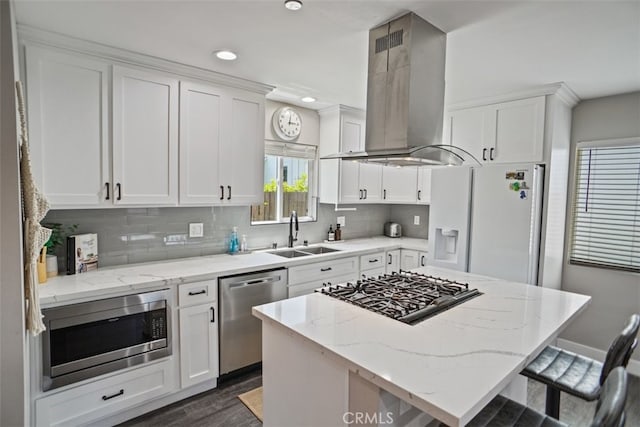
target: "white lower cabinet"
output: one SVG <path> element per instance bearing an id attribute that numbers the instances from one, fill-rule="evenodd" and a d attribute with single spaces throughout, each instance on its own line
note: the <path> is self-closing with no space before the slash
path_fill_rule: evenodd
<path id="1" fill-rule="evenodd" d="M 397 249 L 398 250 L 387 251 L 385 255 L 386 269 L 386 273 L 389 274 L 400 271 L 400 254 L 401 250 Z"/>
<path id="2" fill-rule="evenodd" d="M 180 360 L 180 375 L 182 389 L 201 382 L 217 378 L 219 374 L 218 325 L 216 294 L 216 281 L 208 281 L 182 285 L 179 290 L 179 302 L 181 306 L 179 310 Z M 194 303 L 198 305 L 187 306 Z"/>
<path id="3" fill-rule="evenodd" d="M 418 251 L 414 250 L 410 250 L 402 249 L 400 252 L 400 269 L 405 271 L 415 269 L 421 267 L 425 267 L 427 264 L 427 252 Z"/>
<path id="4" fill-rule="evenodd" d="M 314 289 L 324 286 L 329 283 L 336 284 L 357 279 L 359 270 L 358 265 L 358 257 L 354 256 L 340 259 L 336 259 L 292 267 L 288 269 L 288 296 L 289 298 L 312 293 Z"/>
<path id="5" fill-rule="evenodd" d="M 360 256 L 360 278 L 369 277 L 377 277 L 381 275 L 385 274 L 386 270 L 385 261 L 385 252 L 378 252 L 372 254 Z"/>
<path id="6" fill-rule="evenodd" d="M 35 403 L 36 426 L 62 426 L 87 424 L 173 391 L 175 387 L 171 359 L 159 362 L 70 389 L 38 399 Z"/>

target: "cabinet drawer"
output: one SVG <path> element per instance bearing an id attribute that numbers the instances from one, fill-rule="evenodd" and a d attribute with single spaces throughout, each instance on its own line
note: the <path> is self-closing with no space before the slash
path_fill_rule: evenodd
<path id="1" fill-rule="evenodd" d="M 303 295 L 311 294 L 314 290 L 329 284 L 335 285 L 337 284 L 344 283 L 357 280 L 357 274 L 354 273 L 346 275 L 331 278 L 326 281 L 315 281 L 294 285 L 288 286 L 288 298 L 292 298 Z"/>
<path id="2" fill-rule="evenodd" d="M 351 274 L 357 275 L 358 269 L 358 257 L 348 257 L 350 258 L 337 259 L 289 268 L 289 285 L 317 281 L 328 281 L 329 278 Z"/>
<path id="3" fill-rule="evenodd" d="M 385 259 L 384 252 L 374 253 L 375 254 L 364 255 L 360 256 L 360 267 L 361 271 L 365 271 L 373 269 L 379 269 L 380 267 L 384 267 L 385 263 L 384 264 Z"/>
<path id="4" fill-rule="evenodd" d="M 383 265 L 376 268 L 370 269 L 363 271 L 362 272 L 360 277 L 362 278 L 364 276 L 367 278 L 374 277 L 376 278 L 385 274 L 386 274 L 386 267 L 387 266 Z"/>
<path id="5" fill-rule="evenodd" d="M 67 390 L 39 399 L 35 402 L 36 410 L 36 425 L 41 426 L 74 425 L 89 423 L 100 418 L 114 414 L 135 405 L 140 404 L 169 392 L 173 391 L 172 360 L 167 360 L 162 362 L 147 366 Z"/>
<path id="6" fill-rule="evenodd" d="M 179 298 L 178 302 L 180 306 L 186 306 L 196 304 L 213 302 L 217 300 L 217 281 L 213 280 L 209 281 L 206 281 L 180 285 L 178 288 Z"/>

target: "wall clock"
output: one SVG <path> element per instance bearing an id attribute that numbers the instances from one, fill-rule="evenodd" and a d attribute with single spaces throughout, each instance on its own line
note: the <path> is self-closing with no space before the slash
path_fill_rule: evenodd
<path id="1" fill-rule="evenodd" d="M 301 130 L 301 118 L 298 112 L 290 107 L 281 107 L 274 112 L 272 122 L 274 131 L 279 138 L 286 141 L 293 141 L 299 137 Z"/>

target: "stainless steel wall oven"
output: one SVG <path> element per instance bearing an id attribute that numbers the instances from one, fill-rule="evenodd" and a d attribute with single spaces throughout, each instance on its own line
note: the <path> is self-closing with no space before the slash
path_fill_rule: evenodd
<path id="1" fill-rule="evenodd" d="M 149 292 L 70 305 L 43 310 L 45 324 L 47 329 L 43 334 L 43 391 L 49 390 L 109 372 L 157 359 L 171 354 L 171 325 L 170 294 L 168 289 L 159 291 Z"/>

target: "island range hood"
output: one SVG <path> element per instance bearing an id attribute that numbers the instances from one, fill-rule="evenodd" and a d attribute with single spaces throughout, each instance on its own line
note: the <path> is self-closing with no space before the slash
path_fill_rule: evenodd
<path id="1" fill-rule="evenodd" d="M 373 29 L 369 33 L 368 77 L 365 151 L 340 153 L 322 157 L 322 159 L 337 159 L 372 162 L 400 166 L 480 164 L 475 157 L 460 148 L 442 142 L 445 78 L 446 34 L 414 13 L 409 13 Z"/>

